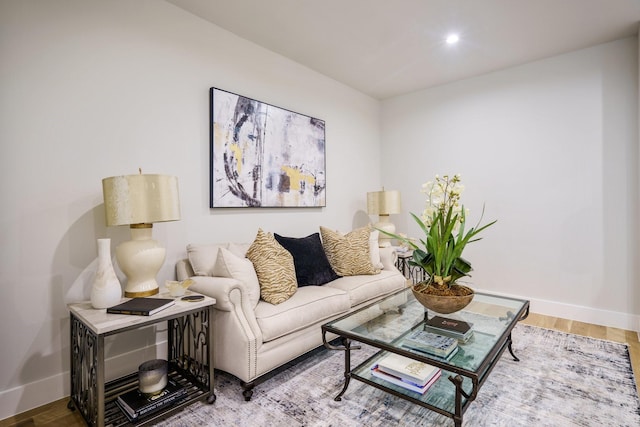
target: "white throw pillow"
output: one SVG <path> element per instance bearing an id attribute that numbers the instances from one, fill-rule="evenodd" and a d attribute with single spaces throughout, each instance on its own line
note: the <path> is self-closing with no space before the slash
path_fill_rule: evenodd
<path id="1" fill-rule="evenodd" d="M 212 276 L 218 253 L 218 249 L 222 247 L 226 248 L 228 244 L 189 244 L 187 247 L 187 252 L 188 258 L 194 272 L 198 276 Z"/>
<path id="2" fill-rule="evenodd" d="M 227 249 L 233 253 L 235 255 L 241 258 L 245 258 L 246 257 L 246 253 L 251 245 L 251 243 L 229 243 Z"/>
<path id="3" fill-rule="evenodd" d="M 260 298 L 260 285 L 252 262 L 246 258 L 241 258 L 235 255 L 229 250 L 225 248 L 219 248 L 217 258 L 214 268 L 213 275 L 219 277 L 232 278 L 242 282 L 246 285 L 248 297 L 252 307 L 254 309 Z"/>

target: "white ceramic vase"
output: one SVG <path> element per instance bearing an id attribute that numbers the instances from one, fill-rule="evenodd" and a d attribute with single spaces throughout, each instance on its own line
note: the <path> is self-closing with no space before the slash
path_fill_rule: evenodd
<path id="1" fill-rule="evenodd" d="M 122 295 L 122 289 L 113 267 L 110 249 L 110 239 L 97 239 L 98 249 L 98 265 L 91 293 L 91 303 L 94 308 L 98 309 L 102 309 L 110 307 L 119 303 Z"/>

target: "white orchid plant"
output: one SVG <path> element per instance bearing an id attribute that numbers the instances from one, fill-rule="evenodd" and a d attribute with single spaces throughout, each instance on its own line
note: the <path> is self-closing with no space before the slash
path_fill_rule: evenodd
<path id="1" fill-rule="evenodd" d="M 477 236 L 480 232 L 493 225 L 496 221 L 480 226 L 482 215 L 476 226 L 466 229 L 467 211 L 461 203 L 461 196 L 464 190 L 460 175 L 456 174 L 452 176 L 446 175 L 441 176 L 436 175 L 434 180 L 423 184 L 421 192 L 426 195 L 426 206 L 420 218 L 411 212 L 412 217 L 424 232 L 424 239 L 420 239 L 419 244 L 403 236 L 395 235 L 391 236 L 405 243 L 413 249 L 413 259 L 409 261 L 410 265 L 421 267 L 429 276 L 428 284 L 440 288 L 448 288 L 460 278 L 469 275 L 472 265 L 461 256 L 467 244 L 480 240 Z"/>

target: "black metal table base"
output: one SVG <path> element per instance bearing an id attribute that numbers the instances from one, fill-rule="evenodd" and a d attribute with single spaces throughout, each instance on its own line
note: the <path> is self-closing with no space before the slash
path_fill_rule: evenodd
<path id="1" fill-rule="evenodd" d="M 71 312 L 71 398 L 67 405 L 70 410 L 78 409 L 88 425 L 95 426 L 128 424 L 124 414 L 116 407 L 115 402 L 118 395 L 137 387 L 137 372 L 105 384 L 104 371 L 104 334 L 96 334 Z M 169 343 L 168 358 L 174 379 L 179 378 L 179 383 L 189 388 L 188 398 L 168 410 L 167 414 L 193 401 L 205 397 L 208 403 L 214 403 L 216 398 L 213 388 L 213 361 L 210 357 L 210 346 L 213 342 L 213 325 L 210 325 L 213 309 L 210 307 L 168 320 Z M 157 420 L 159 415 L 135 424 L 140 425 Z M 115 333 L 128 330 L 124 328 Z"/>

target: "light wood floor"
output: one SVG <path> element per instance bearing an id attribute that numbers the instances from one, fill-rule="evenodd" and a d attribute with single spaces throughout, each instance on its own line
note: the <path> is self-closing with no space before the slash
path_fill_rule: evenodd
<path id="1" fill-rule="evenodd" d="M 590 324 L 532 313 L 521 323 L 585 336 L 629 344 L 631 362 L 637 387 L 640 376 L 640 343 L 636 332 Z M 82 418 L 77 411 L 72 412 L 66 408 L 68 397 L 1 421 L 0 427 L 17 426 L 21 427 L 36 426 L 59 426 L 72 427 L 85 425 Z"/>

